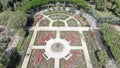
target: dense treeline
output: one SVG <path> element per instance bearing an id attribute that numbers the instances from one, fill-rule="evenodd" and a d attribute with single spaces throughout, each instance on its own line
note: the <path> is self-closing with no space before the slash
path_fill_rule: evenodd
<path id="1" fill-rule="evenodd" d="M 13 29 L 18 29 L 26 26 L 27 20 L 27 16 L 29 16 L 25 13 L 21 11 L 14 11 L 16 12 L 9 11 L 5 11 L 1 13 L 0 14 L 0 24 L 8 27 L 9 28 L 13 28 L 11 29 L 15 28 Z"/>
<path id="2" fill-rule="evenodd" d="M 112 13 L 120 17 L 120 0 L 86 0 L 88 1 L 95 5 L 96 9 L 100 11 L 109 11 L 114 12 Z"/>
<path id="3" fill-rule="evenodd" d="M 0 12 L 7 10 L 13 11 L 22 6 L 23 6 L 31 0 L 0 0 Z"/>
<path id="4" fill-rule="evenodd" d="M 114 56 L 114 58 L 117 62 L 119 66 L 120 64 L 120 53 L 119 55 L 120 51 L 120 32 L 119 32 L 109 24 L 105 23 L 104 24 L 100 24 L 100 29 L 103 35 L 103 37 L 107 44 L 110 48 L 110 49 Z"/>
<path id="5" fill-rule="evenodd" d="M 27 4 L 21 8 L 20 9 L 24 11 L 28 11 L 30 8 L 35 7 L 46 4 L 50 2 L 56 2 L 54 1 L 58 2 L 57 1 L 61 2 L 65 2 L 76 3 L 77 5 L 82 7 L 83 8 L 87 9 L 88 7 L 87 3 L 85 2 L 87 1 L 81 0 L 33 0 L 31 1 Z"/>
<path id="6" fill-rule="evenodd" d="M 6 51 L 5 51 L 10 41 L 9 40 L 10 39 L 12 39 L 7 35 L 6 34 L 7 33 L 11 34 L 11 32 L 12 31 L 7 31 L 11 29 L 15 31 L 19 30 L 19 33 L 17 33 L 21 35 L 19 36 L 24 36 L 25 33 L 24 30 L 20 30 L 22 29 L 26 26 L 27 20 L 27 16 L 29 16 L 25 13 L 20 11 L 13 11 L 15 12 L 9 11 L 3 11 L 5 12 L 0 13 L 0 25 L 5 25 L 3 26 L 8 27 L 3 30 L 3 31 L 5 34 L 6 35 L 2 36 L 1 35 L 2 30 L 0 33 L 0 68 L 6 68 L 9 62 L 8 61 L 7 59 L 6 61 L 5 54 L 6 56 Z M 6 43 L 7 37 L 9 38 L 8 40 Z M 13 34 L 15 33 L 13 32 L 12 32 Z M 9 36 L 13 37 L 11 35 Z"/>

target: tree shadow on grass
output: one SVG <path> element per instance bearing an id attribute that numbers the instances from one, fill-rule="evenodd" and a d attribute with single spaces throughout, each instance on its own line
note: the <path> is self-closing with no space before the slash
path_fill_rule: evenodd
<path id="1" fill-rule="evenodd" d="M 8 68 L 17 68 L 18 64 L 19 65 L 21 58 L 20 54 L 17 52 L 17 51 L 16 49 L 11 57 L 11 59 L 7 67 Z"/>

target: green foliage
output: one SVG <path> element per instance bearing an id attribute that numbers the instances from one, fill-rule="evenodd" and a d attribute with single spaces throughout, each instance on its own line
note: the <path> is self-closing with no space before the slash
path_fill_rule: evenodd
<path id="1" fill-rule="evenodd" d="M 109 11 L 118 16 L 119 18 L 120 16 L 120 0 L 94 0 L 93 2 L 93 0 L 91 1 L 95 4 L 95 8 L 101 11 Z"/>
<path id="2" fill-rule="evenodd" d="M 100 50 L 102 51 L 98 51 L 97 54 L 98 57 L 101 63 L 104 65 L 107 63 L 107 58 L 108 58 L 107 54 L 105 50 Z"/>
<path id="3" fill-rule="evenodd" d="M 120 32 L 119 32 L 109 24 L 105 23 L 104 24 L 100 24 L 100 29 L 103 35 L 104 40 L 106 41 L 110 48 L 114 56 L 116 61 L 117 61 L 118 64 L 120 64 L 120 53 L 119 55 L 120 51 Z"/>
<path id="4" fill-rule="evenodd" d="M 106 10 L 106 4 L 107 0 L 95 0 L 96 4 L 96 9 L 103 11 Z"/>
<path id="5" fill-rule="evenodd" d="M 11 13 L 11 11 L 5 11 L 1 13 L 0 14 L 0 24 L 7 25 L 7 22 L 10 17 Z"/>
<path id="6" fill-rule="evenodd" d="M 5 50 L 7 46 L 7 44 L 2 44 L 1 42 L 0 47 L 0 68 L 6 68 L 6 67 L 8 63 L 8 61 L 6 61 L 5 54 Z"/>
<path id="7" fill-rule="evenodd" d="M 28 11 L 30 8 L 34 7 L 45 4 L 46 3 L 48 3 L 48 0 L 33 0 L 31 1 L 27 4 L 21 8 L 20 9 L 24 11 Z"/>
<path id="8" fill-rule="evenodd" d="M 13 16 L 12 14 L 8 21 L 8 24 L 9 28 L 17 28 L 15 29 L 21 28 L 26 26 L 27 21 L 27 17 L 26 13 L 19 11 L 15 11 L 17 12 L 13 12 Z"/>
<path id="9" fill-rule="evenodd" d="M 23 37 L 24 38 L 26 34 L 26 31 L 22 28 L 21 27 L 18 31 L 19 36 Z"/>
<path id="10" fill-rule="evenodd" d="M 5 11 L 5 12 L 0 13 L 0 24 L 7 25 L 9 29 L 10 28 L 18 29 L 26 26 L 27 20 L 27 14 L 21 11 L 17 11 L 13 12 L 9 11 Z"/>
<path id="11" fill-rule="evenodd" d="M 33 32 L 30 32 L 28 36 L 26 38 L 22 38 L 22 39 L 18 45 L 17 50 L 19 54 L 21 57 L 21 59 L 19 65 L 18 64 L 17 68 L 21 68 L 22 63 L 25 55 L 26 55 L 26 52 L 30 42 Z"/>
<path id="12" fill-rule="evenodd" d="M 83 0 L 33 0 L 31 1 L 27 4 L 24 6 L 20 8 L 20 10 L 27 11 L 31 8 L 34 7 L 35 7 L 46 4 L 52 1 L 57 1 L 66 2 L 64 1 L 69 2 L 76 3 L 77 5 L 83 7 L 84 8 L 88 8 L 88 7 L 87 3 Z"/>

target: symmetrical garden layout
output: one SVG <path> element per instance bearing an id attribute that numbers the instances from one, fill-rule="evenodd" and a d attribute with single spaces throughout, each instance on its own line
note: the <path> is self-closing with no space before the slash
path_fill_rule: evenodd
<path id="1" fill-rule="evenodd" d="M 46 14 L 47 11 L 43 11 L 36 13 L 36 15 L 34 17 L 35 21 L 33 24 L 33 26 L 28 28 L 29 30 L 34 31 L 25 57 L 22 66 L 22 68 L 72 68 L 92 68 L 92 65 L 88 51 L 84 37 L 83 31 L 89 31 L 90 29 L 90 27 L 85 27 L 84 25 L 85 21 L 80 17 L 79 16 L 78 17 L 79 13 L 78 11 L 76 14 L 71 15 L 63 13 L 58 13 Z"/>

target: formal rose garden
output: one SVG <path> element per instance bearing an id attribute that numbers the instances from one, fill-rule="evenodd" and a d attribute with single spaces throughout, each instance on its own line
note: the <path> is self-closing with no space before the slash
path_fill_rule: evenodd
<path id="1" fill-rule="evenodd" d="M 60 65 L 61 67 L 59 68 L 86 68 L 86 62 L 85 64 L 84 54 L 82 50 L 73 50 L 71 51 L 72 57 L 70 58 L 66 61 L 65 59 L 61 59 L 60 61 Z"/>
<path id="2" fill-rule="evenodd" d="M 43 50 L 33 50 L 28 64 L 28 68 L 54 68 L 54 59 L 52 59 L 46 60 L 43 56 L 42 54 L 46 51 Z"/>
<path id="3" fill-rule="evenodd" d="M 55 32 L 49 31 L 38 31 L 37 34 L 34 44 L 37 45 L 45 45 L 47 43 L 44 41 L 48 41 L 51 37 L 52 38 L 54 39 L 56 36 Z"/>
<path id="4" fill-rule="evenodd" d="M 82 45 L 81 42 L 80 33 L 76 31 L 62 31 L 61 33 L 61 37 L 62 39 L 66 39 L 67 41 L 71 41 L 70 44 L 70 45 L 75 46 L 81 46 Z"/>

